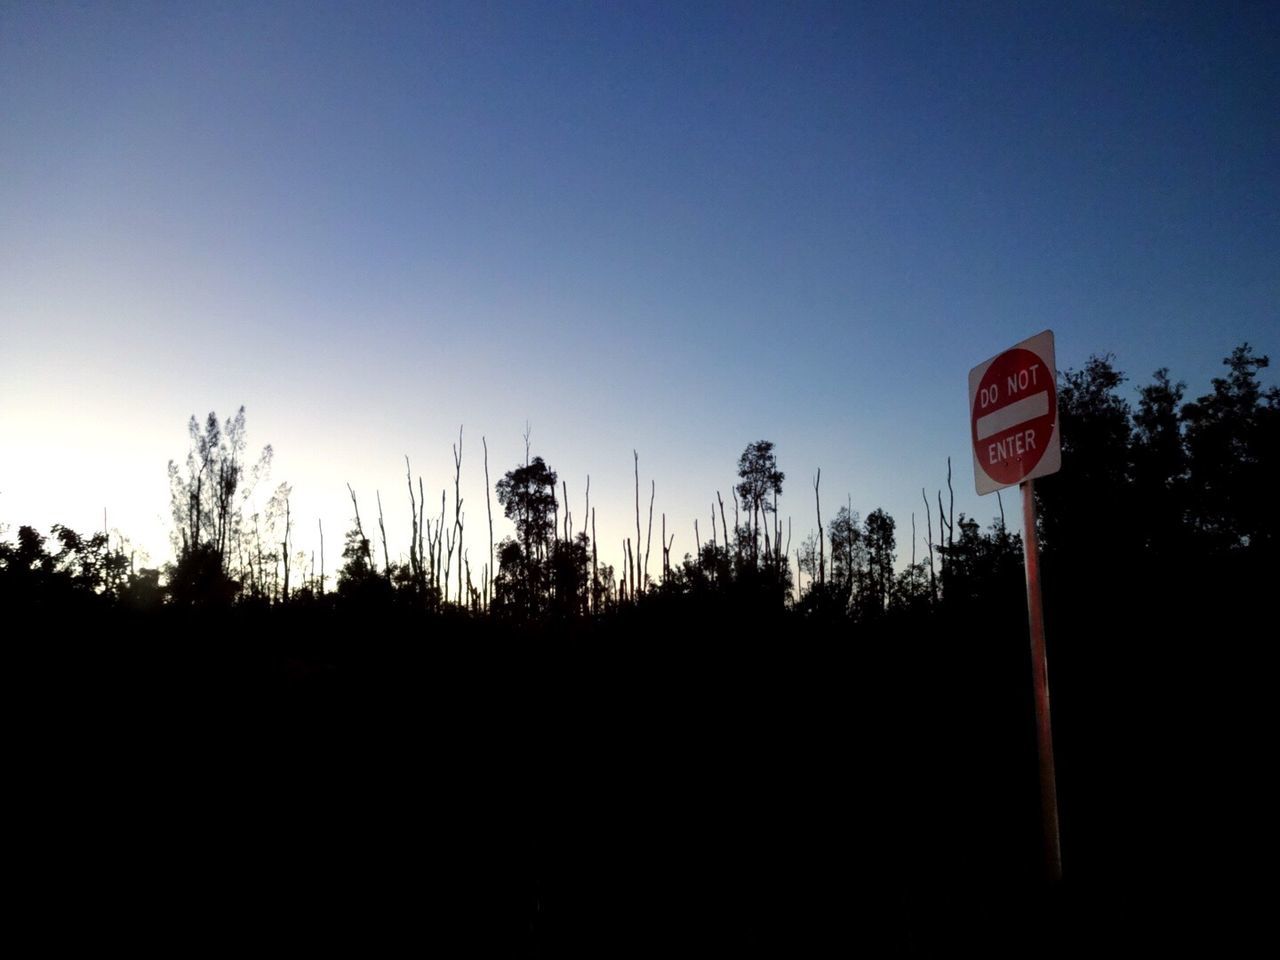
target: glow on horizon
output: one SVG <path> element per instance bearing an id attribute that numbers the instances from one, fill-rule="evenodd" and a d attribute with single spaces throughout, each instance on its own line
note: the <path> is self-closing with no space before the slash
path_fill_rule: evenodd
<path id="1" fill-rule="evenodd" d="M 138 553 L 138 565 L 159 566 L 172 558 L 170 508 L 165 452 L 182 467 L 188 443 L 184 423 L 176 424 L 161 437 L 137 437 L 123 446 L 101 420 L 57 418 L 45 424 L 28 421 L 21 430 L 5 430 L 0 443 L 24 449 L 40 464 L 41 484 L 27 483 L 27 472 L 14 473 L 15 484 L 0 492 L 0 517 L 10 538 L 20 523 L 31 524 L 46 536 L 54 523 L 63 523 L 84 534 L 102 529 L 103 510 L 115 544 L 122 534 Z M 407 558 L 410 521 L 403 458 L 385 457 L 373 462 L 323 466 L 314 451 L 289 452 L 274 444 L 273 468 L 243 513 L 247 522 L 281 482 L 291 484 L 292 551 L 320 560 L 317 520 L 324 524 L 326 572 L 331 586 L 339 565 L 344 534 L 353 526 L 353 512 L 345 485 L 350 482 L 360 500 L 361 519 L 381 566 L 382 548 L 377 526 L 377 495 L 381 495 L 390 557 L 395 564 Z M 649 540 L 650 483 L 655 488 L 650 575 L 656 581 L 660 576 L 662 516 L 665 511 L 668 537 L 674 536 L 673 564 L 692 551 L 695 518 L 704 542 L 712 540 L 712 508 L 719 490 L 732 523 L 736 456 L 724 463 L 718 480 L 692 492 L 662 457 L 653 458 L 668 471 L 659 476 L 644 452 L 640 453 L 640 514 L 642 539 Z M 622 569 L 622 541 L 635 539 L 635 481 L 630 450 L 624 460 L 601 469 L 566 472 L 582 465 L 582 456 L 544 457 L 567 486 L 574 532 L 590 531 L 590 517 L 585 515 L 588 474 L 592 509 L 596 510 L 600 560 Z M 466 538 L 476 585 L 489 551 L 481 438 L 464 429 L 461 488 Z M 454 513 L 452 452 L 447 443 L 442 451 L 409 456 L 416 496 L 419 476 L 427 495 L 427 518 L 438 520 L 443 495 L 446 520 L 451 525 Z M 790 472 L 780 502 L 783 529 L 792 528 L 790 558 L 813 527 L 811 478 Z M 488 436 L 490 483 L 524 460 L 522 437 L 509 435 L 502 442 Z M 824 519 L 830 520 L 849 495 L 838 491 L 829 472 L 823 469 Z M 265 439 L 248 411 L 248 461 L 255 461 Z M 495 543 L 515 532 L 492 495 Z M 900 558 L 910 556 L 909 525 L 898 529 Z M 537 444 L 535 431 L 530 453 L 561 449 L 562 443 Z M 139 484 L 139 462 L 151 463 L 149 481 Z M 917 552 L 924 555 L 924 520 L 919 519 Z M 962 480 L 957 477 L 957 493 L 964 499 Z"/>
<path id="2" fill-rule="evenodd" d="M 1280 159 L 1274 134 L 1280 9 L 993 9 L 646 5 L 633 9 L 552 5 L 349 8 L 231 3 L 212 8 L 6 5 L 0 17 L 0 524 L 97 530 L 103 515 L 160 563 L 169 558 L 167 460 L 186 457 L 186 419 L 246 407 L 250 448 L 275 447 L 271 483 L 293 484 L 297 547 L 310 555 L 323 518 L 328 573 L 336 571 L 354 486 L 367 522 L 381 489 L 393 560 L 407 549 L 406 453 L 433 501 L 453 483 L 450 447 L 464 424 L 463 505 L 471 555 L 488 554 L 479 436 L 489 438 L 491 482 L 523 458 L 523 424 L 533 424 L 532 448 L 565 480 L 577 516 L 589 472 L 603 558 L 619 566 L 623 538 L 635 535 L 632 449 L 641 456 L 642 509 L 652 478 L 683 557 L 719 489 L 728 501 L 739 453 L 754 439 L 776 442 L 794 550 L 814 525 L 811 477 L 821 467 L 824 521 L 848 498 L 862 516 L 881 506 L 896 519 L 900 564 L 909 560 L 912 511 L 923 555 L 923 486 L 932 504 L 952 458 L 957 510 L 987 523 L 999 510 L 972 492 L 965 376 L 971 365 L 1046 327 L 1055 330 L 1061 368 L 1080 368 L 1091 353 L 1114 352 L 1133 389 L 1164 365 L 1197 396 L 1240 341 L 1277 355 Z M 494 502 L 496 537 L 511 531 Z"/>

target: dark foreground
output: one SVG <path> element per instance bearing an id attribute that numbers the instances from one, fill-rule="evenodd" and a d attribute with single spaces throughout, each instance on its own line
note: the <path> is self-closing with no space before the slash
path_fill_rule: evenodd
<path id="1" fill-rule="evenodd" d="M 981 644 L 930 623 L 843 636 L 839 628 L 718 616 L 661 633 L 640 617 L 589 627 L 517 631 L 457 618 L 369 618 L 273 610 L 208 616 L 120 615 L 110 637 L 79 629 L 13 675 L 19 683 L 17 819 L 27 900 L 52 945 L 91 936 L 99 943 L 164 946 L 397 948 L 492 956 L 597 956 L 694 952 L 721 955 L 1074 955 L 1175 941 L 1207 902 L 1203 831 L 1182 818 L 1204 772 L 1154 732 L 1160 698 L 1133 684 L 1174 668 L 1111 654 L 1108 676 L 1092 676 L 1061 642 L 1056 711 L 1066 881 L 1043 881 L 1028 659 L 1018 613 L 992 623 Z"/>

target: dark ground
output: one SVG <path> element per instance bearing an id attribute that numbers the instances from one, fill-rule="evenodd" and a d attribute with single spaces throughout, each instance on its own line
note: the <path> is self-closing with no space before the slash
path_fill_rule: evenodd
<path id="1" fill-rule="evenodd" d="M 1094 671 L 1087 655 L 1101 633 L 1050 646 L 1066 879 L 1056 886 L 1043 881 L 1028 658 L 1021 610 L 993 620 L 978 638 L 956 633 L 938 619 L 874 631 L 714 616 L 661 634 L 643 620 L 522 633 L 462 620 L 269 610 L 212 616 L 120 615 L 106 625 L 65 627 L 62 640 L 15 672 L 16 831 L 30 909 L 48 920 L 49 943 L 90 934 L 102 943 L 425 947 L 484 956 L 600 956 L 690 951 L 723 955 L 1051 955 L 1141 950 L 1204 929 L 1214 877 L 1215 833 L 1185 819 L 1203 790 L 1203 769 L 1187 757 L 1215 754 L 1214 745 L 1183 740 L 1198 724 L 1173 721 L 1169 683 L 1201 670 L 1200 691 L 1212 684 L 1205 661 L 1151 663 L 1141 636 L 1131 657 L 1107 653 L 1107 671 Z M 1207 922 L 1216 943 L 1236 928 Z"/>

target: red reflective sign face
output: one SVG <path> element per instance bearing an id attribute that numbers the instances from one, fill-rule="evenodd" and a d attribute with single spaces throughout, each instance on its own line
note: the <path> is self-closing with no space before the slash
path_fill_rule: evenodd
<path id="1" fill-rule="evenodd" d="M 971 428 L 975 454 L 979 467 L 997 483 L 1014 484 L 1024 479 L 1038 464 L 1048 448 L 1056 420 L 1057 407 L 1054 374 L 1034 352 L 1016 348 L 999 355 L 981 377 L 971 413 Z"/>

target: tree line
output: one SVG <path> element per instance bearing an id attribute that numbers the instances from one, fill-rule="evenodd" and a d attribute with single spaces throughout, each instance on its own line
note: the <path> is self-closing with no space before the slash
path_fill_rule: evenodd
<path id="1" fill-rule="evenodd" d="M 603 561 L 588 479 L 584 515 L 575 519 L 564 481 L 526 442 L 525 458 L 490 485 L 487 441 L 484 445 L 488 554 L 474 561 L 463 543 L 462 432 L 453 448 L 454 484 L 430 516 L 422 478 L 404 464 L 411 519 L 408 556 L 391 559 L 379 491 L 375 519 L 362 517 L 358 494 L 348 486 L 353 513 L 330 577 L 321 524 L 319 557 L 296 550 L 289 484 L 278 484 L 262 509 L 250 509 L 252 494 L 269 475 L 272 448 L 249 455 L 243 407 L 228 420 L 190 418 L 186 461 L 169 463 L 174 559 L 161 569 L 140 568 L 105 531 L 86 536 L 57 524 L 47 538 L 28 525 L 0 543 L 0 578 L 10 599 L 141 607 L 312 604 L 386 605 L 437 612 L 447 609 L 516 622 L 594 617 L 648 602 L 733 600 L 801 616 L 866 622 L 973 601 L 1021 576 L 1022 538 L 999 517 L 986 529 L 962 513 L 956 518 L 950 461 L 945 492 L 921 490 L 925 550 L 916 557 L 917 517 L 912 513 L 912 556 L 897 566 L 897 522 L 881 508 L 860 517 L 849 498 L 824 523 L 820 469 L 812 480 L 817 527 L 792 549 L 791 520 L 784 525 L 777 506 L 786 479 L 771 441 L 751 442 L 741 454 L 728 505 L 719 490 L 710 504 L 708 537 L 694 520 L 697 550 L 673 558 L 665 513 L 659 516 L 656 557 L 653 486 L 645 510 L 638 455 L 635 468 L 635 536 L 623 538 L 619 566 Z M 1115 555 L 1147 569 L 1195 566 L 1242 555 L 1273 562 L 1276 539 L 1280 390 L 1259 381 L 1270 360 L 1243 344 L 1232 352 L 1208 393 L 1188 401 L 1185 385 L 1160 368 L 1131 404 L 1121 392 L 1126 379 L 1108 354 L 1059 375 L 1059 416 L 1064 468 L 1036 484 L 1045 567 L 1070 582 L 1085 564 L 1107 567 Z M 494 542 L 494 499 L 515 533 Z"/>
<path id="2" fill-rule="evenodd" d="M 1280 391 L 1259 380 L 1269 360 L 1241 345 L 1202 396 L 1161 370 L 1127 400 L 1124 376 L 1107 355 L 1060 374 L 1061 473 L 1037 481 L 1066 892 L 1083 891 L 1076 902 L 1039 897 L 1040 834 L 1021 538 L 999 518 L 987 527 L 952 509 L 953 475 L 919 494 L 923 550 L 896 560 L 900 526 L 886 511 L 824 501 L 821 473 L 811 477 L 816 530 L 794 539 L 777 506 L 788 476 L 768 440 L 744 448 L 734 485 L 708 499 L 709 515 L 696 521 L 697 551 L 673 557 L 671 533 L 635 463 L 635 524 L 618 544 L 600 544 L 589 490 L 570 507 L 563 479 L 533 450 L 487 483 L 485 526 L 505 515 L 513 533 L 468 554 L 461 489 L 462 436 L 454 447 L 455 487 L 430 500 L 406 461 L 404 494 L 413 505 L 408 555 L 390 553 L 380 495 L 369 505 L 349 489 L 352 519 L 329 556 L 298 556 L 290 487 L 276 484 L 257 510 L 250 492 L 267 482 L 270 448 L 249 451 L 242 414 L 190 422 L 190 456 L 171 467 L 174 556 L 164 569 L 136 569 L 117 537 L 24 527 L 0 539 L 0 604 L 20 615 L 22 650 L 51 655 L 20 673 L 38 689 L 29 713 L 54 731 L 53 765 L 76 776 L 62 822 L 126 838 L 136 858 L 139 836 L 201 865 L 192 836 L 235 849 L 240 881 L 349 913 L 352 901 L 436 903 L 474 934 L 554 955 L 647 934 L 668 944 L 682 922 L 754 943 L 762 932 L 793 948 L 799 930 L 823 946 L 852 935 L 878 952 L 944 953 L 959 941 L 1027 943 L 1009 931 L 1015 917 L 1037 938 L 1072 929 L 1092 945 L 1088 906 L 1112 883 L 1126 912 L 1145 891 L 1233 876 L 1216 858 L 1221 849 L 1253 850 L 1265 783 L 1239 785 L 1265 750 L 1266 670 L 1250 670 L 1276 569 L 1276 491 L 1280 474 Z M 176 802 L 172 829 L 154 827 L 164 807 L 137 798 L 172 796 L 175 758 L 191 758 L 204 809 Z M 115 820 L 84 816 L 84 765 L 66 758 L 83 741 L 99 760 Z M 443 864 L 431 897 L 403 883 L 404 862 Z M 288 842 L 288 874 L 256 867 Z M 141 744 L 137 773 L 121 774 L 121 750 Z"/>

